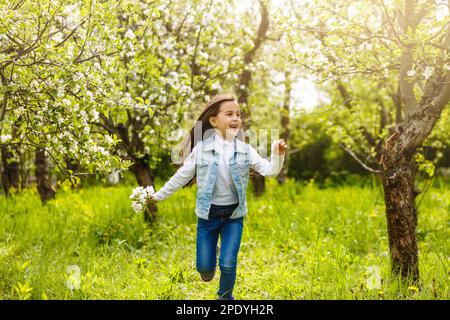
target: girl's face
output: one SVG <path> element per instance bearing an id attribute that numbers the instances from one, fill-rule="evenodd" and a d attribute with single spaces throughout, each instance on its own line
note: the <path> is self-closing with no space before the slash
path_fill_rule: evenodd
<path id="1" fill-rule="evenodd" d="M 221 104 L 218 114 L 214 117 L 210 117 L 209 120 L 211 124 L 222 136 L 224 138 L 228 140 L 232 140 L 237 135 L 242 123 L 240 112 L 240 108 L 238 103 L 234 101 L 226 101 Z"/>

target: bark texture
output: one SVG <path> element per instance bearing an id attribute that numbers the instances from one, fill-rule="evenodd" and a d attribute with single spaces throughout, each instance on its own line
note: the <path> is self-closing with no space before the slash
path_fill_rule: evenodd
<path id="1" fill-rule="evenodd" d="M 48 168 L 48 159 L 46 155 L 45 150 L 41 149 L 37 149 L 35 153 L 36 178 L 37 182 L 37 187 L 42 203 L 45 204 L 49 200 L 55 197 L 56 192 L 54 188 L 52 187 Z"/>

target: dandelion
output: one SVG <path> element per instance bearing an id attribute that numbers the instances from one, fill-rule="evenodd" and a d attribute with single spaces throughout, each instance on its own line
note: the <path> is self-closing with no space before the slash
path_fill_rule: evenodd
<path id="1" fill-rule="evenodd" d="M 415 286 L 409 286 L 408 289 L 414 292 L 418 293 L 419 291 L 419 289 Z"/>
<path id="2" fill-rule="evenodd" d="M 143 212 L 146 206 L 146 203 L 149 198 L 155 193 L 153 186 L 148 186 L 144 187 L 140 186 L 134 189 L 133 189 L 132 193 L 129 198 L 133 201 L 131 205 L 134 211 L 137 213 Z"/>

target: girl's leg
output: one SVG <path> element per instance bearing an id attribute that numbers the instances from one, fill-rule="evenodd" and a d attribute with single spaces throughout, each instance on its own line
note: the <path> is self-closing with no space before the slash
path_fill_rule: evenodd
<path id="1" fill-rule="evenodd" d="M 238 219 L 230 219 L 225 222 L 220 230 L 221 242 L 219 264 L 221 272 L 220 281 L 220 287 L 218 293 L 220 299 L 234 299 L 232 295 L 236 278 L 237 260 L 238 252 L 239 252 L 242 235 L 243 225 L 243 217 Z"/>
<path id="2" fill-rule="evenodd" d="M 197 231 L 197 252 L 196 267 L 198 272 L 202 275 L 202 279 L 206 281 L 211 280 L 214 274 L 216 267 L 216 253 L 219 234 L 219 225 L 216 221 L 212 220 L 207 220 L 198 218 Z"/>

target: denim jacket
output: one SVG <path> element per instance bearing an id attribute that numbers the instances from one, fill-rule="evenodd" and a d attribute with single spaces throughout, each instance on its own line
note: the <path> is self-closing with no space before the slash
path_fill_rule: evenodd
<path id="1" fill-rule="evenodd" d="M 199 151 L 197 156 L 196 171 L 197 190 L 196 205 L 196 215 L 201 218 L 207 220 L 211 204 L 212 194 L 216 179 L 219 160 L 219 154 L 215 151 L 214 144 L 215 135 L 214 135 L 200 142 Z M 249 146 L 236 138 L 234 140 L 234 152 L 232 157 L 229 161 L 229 165 L 232 178 L 238 192 L 239 204 L 233 213 L 230 218 L 235 219 L 247 215 L 246 190 L 248 185 L 250 164 L 249 157 Z"/>
<path id="2" fill-rule="evenodd" d="M 219 161 L 223 161 L 219 151 L 214 150 L 216 146 L 214 142 L 215 134 L 204 140 L 199 141 L 191 153 L 185 160 L 183 166 L 177 170 L 177 171 L 154 196 L 155 200 L 160 201 L 164 200 L 185 185 L 195 176 L 197 181 L 196 213 L 198 217 L 208 220 L 208 217 L 215 185 L 218 178 Z M 230 175 L 236 189 L 239 204 L 231 216 L 231 218 L 239 218 L 247 215 L 246 191 L 249 178 L 249 171 L 250 167 L 254 169 L 262 175 L 268 177 L 274 177 L 279 174 L 283 164 L 284 155 L 280 156 L 272 152 L 270 162 L 259 155 L 256 150 L 249 145 L 237 139 L 234 139 L 232 156 L 228 159 L 228 165 L 230 169 Z"/>

